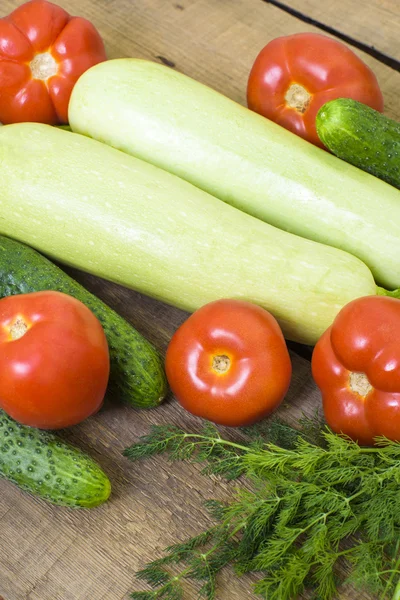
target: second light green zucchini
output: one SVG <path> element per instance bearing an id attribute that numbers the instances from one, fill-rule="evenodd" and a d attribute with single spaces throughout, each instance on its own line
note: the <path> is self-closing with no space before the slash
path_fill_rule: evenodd
<path id="1" fill-rule="evenodd" d="M 366 263 L 379 284 L 391 288 L 400 287 L 400 192 L 385 183 L 305 141 L 282 127 L 238 104 L 212 89 L 166 66 L 139 59 L 115 59 L 94 66 L 82 75 L 73 90 L 69 110 L 69 121 L 73 130 L 111 145 L 177 175 L 230 204 L 279 228 L 350 252 Z"/>
<path id="2" fill-rule="evenodd" d="M 87 137 L 43 125 L 24 123 L 0 127 L 0 233 L 21 240 L 59 261 L 124 285 L 184 309 L 191 311 L 208 302 L 222 297 L 239 298 L 259 304 L 273 313 L 280 323 L 287 338 L 313 344 L 331 323 L 342 306 L 355 297 L 376 293 L 377 289 L 371 273 L 365 264 L 349 253 L 287 233 L 224 203 L 187 182 L 156 167 Z"/>

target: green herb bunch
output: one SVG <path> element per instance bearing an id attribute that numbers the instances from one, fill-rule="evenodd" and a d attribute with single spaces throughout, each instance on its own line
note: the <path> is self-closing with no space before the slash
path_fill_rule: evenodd
<path id="1" fill-rule="evenodd" d="M 238 576 L 254 571 L 259 577 L 254 589 L 256 593 L 269 600 L 293 600 L 307 590 L 318 600 L 334 599 L 344 579 L 356 587 L 363 588 L 381 600 L 400 600 L 400 444 L 379 437 L 374 448 L 361 447 L 347 438 L 335 435 L 325 428 L 312 431 L 308 425 L 300 432 L 277 422 L 274 430 L 283 433 L 283 442 L 267 441 L 261 434 L 243 444 L 224 440 L 213 425 L 207 424 L 201 434 L 189 433 L 172 426 L 157 426 L 123 453 L 132 461 L 167 452 L 172 460 L 191 460 L 205 463 L 203 473 L 220 475 L 232 479 L 245 476 L 231 503 L 227 505 L 210 499 L 206 504 L 217 524 L 184 543 L 167 548 L 165 556 L 150 563 L 137 575 L 153 589 L 131 594 L 134 600 L 180 600 L 184 598 L 183 580 L 193 580 L 199 583 L 199 598 L 210 600 L 216 598 L 216 579 L 220 570 L 230 563 Z M 176 574 L 176 565 L 183 566 Z"/>

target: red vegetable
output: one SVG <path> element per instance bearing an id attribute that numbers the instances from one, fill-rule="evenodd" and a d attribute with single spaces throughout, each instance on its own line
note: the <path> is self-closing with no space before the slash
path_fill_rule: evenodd
<path id="1" fill-rule="evenodd" d="M 98 411 L 102 404 L 109 376 L 109 361 L 107 341 L 100 322 L 84 304 L 72 297 L 55 291 L 45 291 L 4 297 L 0 301 L 0 407 L 14 419 L 26 425 L 47 429 L 56 429 L 73 425 Z"/>
<path id="2" fill-rule="evenodd" d="M 5 124 L 27 121 L 41 122 L 51 124 L 68 123 L 68 103 L 74 85 L 80 75 L 90 67 L 106 59 L 103 41 L 94 26 L 84 18 L 72 17 L 62 8 L 45 0 L 33 0 L 20 6 L 9 15 L 0 20 L 0 122 Z"/>
<path id="3" fill-rule="evenodd" d="M 383 112 L 383 97 L 374 73 L 355 53 L 342 43 L 321 34 L 301 33 L 277 38 L 268 43 L 257 56 L 249 76 L 247 92 L 247 102 L 250 109 L 264 116 L 318 146 L 324 147 L 317 134 L 315 124 L 316 115 L 320 107 L 329 100 L 341 97 L 351 98 L 359 101 L 379 111 Z"/>
<path id="4" fill-rule="evenodd" d="M 333 324 L 322 336 L 315 346 L 312 358 L 312 371 L 314 379 L 321 391 L 325 416 L 328 425 L 337 433 L 342 432 L 362 444 L 372 444 L 375 436 L 385 436 L 392 440 L 400 440 L 400 300 L 383 296 L 368 296 L 351 301 L 339 312 Z"/>
<path id="5" fill-rule="evenodd" d="M 224 299 L 207 304 L 191 315 L 173 335 L 166 353 L 166 374 L 172 390 L 182 406 L 190 412 L 213 422 L 229 426 L 243 426 L 256 422 L 271 413 L 281 402 L 287 391 L 291 376 L 291 362 L 283 335 L 275 318 L 262 308 L 247 302 Z"/>

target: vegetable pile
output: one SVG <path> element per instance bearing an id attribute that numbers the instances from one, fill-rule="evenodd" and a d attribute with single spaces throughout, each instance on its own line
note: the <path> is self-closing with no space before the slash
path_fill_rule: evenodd
<path id="1" fill-rule="evenodd" d="M 0 168 L 1 189 L 0 256 L 0 475 L 27 491 L 57 505 L 93 509 L 109 499 L 112 484 L 93 459 L 46 431 L 75 425 L 101 410 L 107 390 L 135 409 L 157 408 L 170 389 L 184 409 L 207 420 L 203 431 L 193 434 L 163 423 L 123 452 L 130 461 L 166 453 L 173 459 L 205 462 L 204 474 L 241 480 L 232 503 L 206 502 L 217 524 L 186 542 L 172 546 L 138 574 L 153 590 L 133 593 L 135 600 L 183 599 L 183 579 L 198 581 L 200 598 L 216 599 L 216 576 L 225 565 L 233 564 L 237 574 L 257 572 L 256 592 L 268 600 L 291 600 L 308 589 L 322 600 L 334 599 L 343 581 L 343 566 L 350 572 L 349 581 L 385 599 L 400 599 L 400 360 L 398 350 L 400 322 L 400 126 L 383 115 L 383 96 L 374 73 L 344 45 L 322 35 L 300 34 L 270 41 L 257 57 L 248 80 L 248 108 L 163 65 L 133 58 L 107 60 L 100 35 L 90 23 L 44 0 L 31 0 L 0 20 Z M 165 358 L 125 320 L 56 266 L 53 259 L 192 312 L 172 336 Z M 286 339 L 315 346 L 309 370 L 321 392 L 325 422 L 303 421 L 296 430 L 267 417 L 283 402 L 291 380 L 292 367 Z M 223 438 L 214 424 L 246 428 L 234 441 Z"/>

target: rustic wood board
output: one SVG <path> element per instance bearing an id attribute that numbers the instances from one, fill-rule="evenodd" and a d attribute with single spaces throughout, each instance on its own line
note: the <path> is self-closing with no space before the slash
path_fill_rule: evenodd
<path id="1" fill-rule="evenodd" d="M 372 49 L 382 53 L 388 57 L 400 61 L 400 41 L 398 33 L 400 22 L 400 6 L 398 2 L 391 0 L 372 0 L 357 2 L 353 0 L 336 0 L 332 2 L 328 0 L 283 0 L 282 4 L 290 10 L 294 10 L 305 18 L 312 19 L 326 26 L 335 30 L 338 34 L 342 34 L 364 44 Z"/>
<path id="2" fill-rule="evenodd" d="M 61 435 L 92 454 L 109 474 L 113 485 L 113 493 L 109 503 L 93 511 L 74 511 L 56 508 L 22 493 L 6 481 L 0 481 L 0 595 L 6 600 L 120 600 L 128 598 L 129 592 L 140 588 L 134 578 L 135 571 L 147 561 L 161 555 L 162 548 L 198 532 L 210 522 L 201 502 L 208 497 L 229 498 L 232 486 L 216 478 L 203 478 L 195 465 L 173 464 L 161 459 L 132 464 L 122 457 L 121 450 L 149 430 L 150 424 L 173 422 L 195 431 L 201 421 L 185 413 L 171 397 L 160 409 L 149 411 L 137 411 L 119 405 L 116 399 L 109 399 L 101 413 Z M 84 15 L 95 23 L 105 40 L 109 57 L 136 56 L 161 61 L 209 85 L 244 104 L 247 76 L 257 52 L 273 37 L 297 32 L 318 30 L 261 0 L 59 0 L 70 13 Z M 125 317 L 164 353 L 171 335 L 187 315 L 183 312 L 124 288 L 75 271 L 75 277 Z M 292 352 L 294 371 L 292 385 L 280 412 L 288 421 L 295 422 L 302 412 L 311 415 L 320 403 L 320 396 L 311 378 L 309 362 Z M 399 73 L 357 50 L 359 54 L 376 72 L 385 95 L 387 115 L 400 119 L 397 96 L 400 85 Z M 253 598 L 250 577 L 236 581 L 228 569 L 221 577 L 219 599 L 224 600 L 241 600 Z M 2 0 L 1 11 L 5 14 L 20 4 L 15 0 Z M 357 600 L 369 596 L 355 591 L 343 591 L 343 598 Z M 358 39 L 365 33 L 353 23 L 352 34 Z M 370 11 L 370 29 L 376 26 L 377 13 Z M 188 587 L 186 600 L 194 600 L 196 592 Z M 389 10 L 396 11 L 396 0 L 385 2 Z"/>

